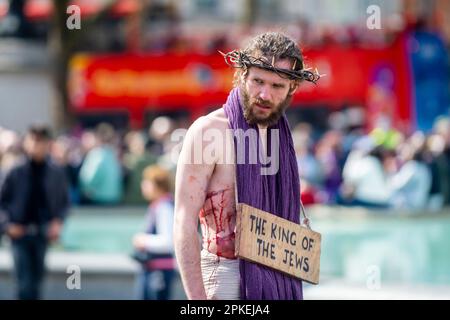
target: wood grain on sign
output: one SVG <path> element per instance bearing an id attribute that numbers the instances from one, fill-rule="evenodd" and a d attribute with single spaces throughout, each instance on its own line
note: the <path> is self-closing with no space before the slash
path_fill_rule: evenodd
<path id="1" fill-rule="evenodd" d="M 313 284 L 318 284 L 319 280 L 321 243 L 321 234 L 300 225 L 245 204 L 239 203 L 237 207 L 236 248 L 236 255 L 240 258 L 259 263 Z"/>

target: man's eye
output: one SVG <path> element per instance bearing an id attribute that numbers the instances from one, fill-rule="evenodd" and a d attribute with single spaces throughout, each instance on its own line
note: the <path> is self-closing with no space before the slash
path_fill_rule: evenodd
<path id="1" fill-rule="evenodd" d="M 273 88 L 277 89 L 281 89 L 284 88 L 284 85 L 278 84 L 273 84 Z"/>
<path id="2" fill-rule="evenodd" d="M 254 82 L 258 84 L 263 84 L 263 81 L 260 79 L 254 79 Z"/>

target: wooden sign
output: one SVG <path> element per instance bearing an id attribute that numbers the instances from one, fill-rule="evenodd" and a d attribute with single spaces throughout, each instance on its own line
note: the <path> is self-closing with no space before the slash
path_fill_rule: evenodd
<path id="1" fill-rule="evenodd" d="M 321 243 L 321 234 L 300 225 L 245 204 L 239 203 L 237 207 L 236 248 L 236 255 L 240 258 L 259 263 L 313 284 L 318 284 L 319 280 Z"/>

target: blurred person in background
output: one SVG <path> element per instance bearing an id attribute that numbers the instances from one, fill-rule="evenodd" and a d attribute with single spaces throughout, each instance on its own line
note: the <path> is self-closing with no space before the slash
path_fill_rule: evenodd
<path id="1" fill-rule="evenodd" d="M 80 149 L 81 157 L 83 160 L 90 151 L 95 148 L 97 144 L 97 140 L 95 132 L 94 132 L 90 130 L 87 130 L 82 132 L 80 140 L 80 145 L 81 143 Z"/>
<path id="2" fill-rule="evenodd" d="M 174 207 L 172 193 L 173 180 L 171 174 L 166 170 L 156 165 L 146 167 L 143 173 L 141 187 L 142 193 L 146 200 L 150 202 L 147 213 L 146 220 L 145 232 L 136 234 L 133 239 L 133 245 L 137 252 L 134 257 L 143 264 L 138 280 L 138 291 L 140 299 L 149 300 L 169 300 L 171 287 L 175 273 L 175 263 L 173 253 L 174 248 L 173 241 L 173 235 Z"/>
<path id="3" fill-rule="evenodd" d="M 300 178 L 300 187 L 301 199 L 302 203 L 305 207 L 311 205 L 319 203 L 323 203 L 323 195 L 320 190 L 316 187 L 310 184 L 309 181 Z"/>
<path id="4" fill-rule="evenodd" d="M 95 135 L 96 139 L 95 145 L 87 154 L 80 169 L 79 180 L 82 199 L 82 203 L 89 204 L 116 204 L 120 202 L 122 197 L 122 171 L 117 149 L 114 145 L 115 139 L 115 132 L 112 126 L 103 122 L 97 127 Z"/>
<path id="5" fill-rule="evenodd" d="M 311 125 L 304 123 L 299 123 L 295 128 L 293 132 L 293 139 L 295 151 L 299 168 L 300 179 L 301 178 L 307 181 L 311 184 L 317 187 L 321 186 L 323 182 L 323 170 L 321 164 L 315 157 L 312 151 L 313 147 L 313 143 L 311 135 Z"/>
<path id="6" fill-rule="evenodd" d="M 49 160 L 49 155 L 51 139 L 49 128 L 41 126 L 31 126 L 24 140 L 24 148 L 27 158 L 8 172 L 0 191 L 0 210 L 7 219 L 5 230 L 11 241 L 17 287 L 17 299 L 39 299 L 41 285 L 45 271 L 45 256 L 49 242 L 54 242 L 59 238 L 63 222 L 68 210 L 69 203 L 68 186 L 64 172 Z"/>
<path id="7" fill-rule="evenodd" d="M 390 194 L 387 188 L 387 179 L 383 164 L 383 147 L 379 146 L 377 147 L 372 137 L 366 136 L 355 141 L 353 148 L 348 157 L 343 169 L 343 182 L 340 190 L 340 194 L 338 203 L 346 205 L 352 205 L 363 206 L 373 208 L 387 208 Z"/>
<path id="8" fill-rule="evenodd" d="M 316 147 L 316 156 L 317 160 L 320 164 L 323 171 L 323 185 L 326 196 L 326 202 L 330 204 L 336 203 L 340 186 L 342 182 L 342 174 L 341 174 L 344 163 L 343 153 L 341 148 L 342 142 L 342 132 L 335 130 L 331 130 L 326 133 L 318 143 Z"/>
<path id="9" fill-rule="evenodd" d="M 21 144 L 21 137 L 17 133 L 13 131 L 0 128 L 0 187 L 4 177 L 5 177 L 8 171 L 21 161 L 24 155 Z"/>
<path id="10" fill-rule="evenodd" d="M 20 162 L 23 157 L 23 152 L 21 144 L 21 138 L 16 132 L 9 130 L 0 127 L 0 190 L 4 179 L 9 171 Z M 1 241 L 7 219 L 6 213 L 0 211 L 0 241 Z"/>
<path id="11" fill-rule="evenodd" d="M 366 123 L 365 118 L 366 118 L 366 114 L 363 107 L 357 106 L 346 106 L 343 115 L 346 119 L 345 123 L 346 125 L 344 129 L 345 134 L 342 139 L 342 149 L 345 159 L 346 159 L 351 151 L 354 142 L 365 135 L 365 127 Z M 330 124 L 334 119 L 329 119 Z"/>
<path id="12" fill-rule="evenodd" d="M 175 175 L 176 174 L 176 170 L 177 160 L 181 151 L 181 149 L 182 145 L 173 141 L 167 140 L 166 140 L 164 144 L 164 153 L 158 159 L 157 164 L 169 171 L 173 174 Z"/>
<path id="13" fill-rule="evenodd" d="M 301 199 L 304 206 L 311 205 L 323 201 L 323 195 L 320 191 L 323 180 L 323 171 L 321 165 L 314 156 L 312 150 L 311 125 L 304 123 L 300 123 L 293 129 L 293 141 L 299 170 L 301 193 Z"/>
<path id="14" fill-rule="evenodd" d="M 81 164 L 73 159 L 71 152 L 73 151 L 74 147 L 73 143 L 69 137 L 61 136 L 56 139 L 52 145 L 51 150 L 51 156 L 53 161 L 57 164 L 65 171 L 68 182 L 69 182 L 70 198 L 72 204 L 78 204 L 80 201 L 80 194 L 79 183 L 78 178 Z"/>
<path id="15" fill-rule="evenodd" d="M 431 175 L 431 184 L 429 198 L 429 204 L 428 208 L 432 211 L 439 211 L 444 205 L 445 195 L 449 194 L 450 182 L 449 176 L 450 164 L 447 160 L 444 153 L 445 147 L 445 141 L 441 135 L 433 134 L 428 136 L 425 144 L 424 155 L 424 159 L 429 168 Z"/>
<path id="16" fill-rule="evenodd" d="M 80 170 L 89 152 L 96 147 L 97 143 L 96 133 L 92 130 L 88 129 L 81 132 L 79 143 L 78 147 L 74 149 L 74 157 L 77 161 L 80 168 Z M 88 202 L 85 196 L 82 195 L 80 183 L 80 172 L 78 174 L 78 185 L 80 194 L 79 195 L 80 199 L 79 200 L 80 204 L 84 204 Z"/>
<path id="17" fill-rule="evenodd" d="M 146 143 L 143 133 L 136 131 L 128 132 L 125 137 L 126 151 L 123 157 L 123 166 L 125 171 L 124 192 L 124 203 L 129 204 L 144 204 L 146 200 L 141 193 L 141 184 L 142 174 L 145 168 L 156 163 L 156 157 L 146 150 Z"/>
<path id="18" fill-rule="evenodd" d="M 393 208 L 401 209 L 405 209 L 409 211 L 416 212 L 426 209 L 428 204 L 430 188 L 431 188 L 431 173 L 429 168 L 425 162 L 423 149 L 420 145 L 415 145 L 413 140 L 409 140 L 399 147 L 399 158 L 401 165 L 399 171 L 389 179 L 388 186 L 391 193 L 390 203 Z"/>
<path id="19" fill-rule="evenodd" d="M 153 121 L 149 131 L 149 133 L 152 138 L 154 143 L 151 149 L 157 152 L 158 157 L 157 162 L 158 165 L 168 170 L 175 175 L 176 169 L 176 158 L 181 150 L 181 145 L 175 141 L 171 141 L 171 135 L 176 128 L 176 124 L 174 120 L 168 117 L 164 116 L 160 116 Z"/>
<path id="20" fill-rule="evenodd" d="M 443 157 L 442 161 L 446 163 L 446 165 L 450 167 L 450 117 L 441 117 L 437 119 L 434 125 L 433 131 L 442 138 L 445 144 L 443 152 Z M 443 187 L 442 192 L 444 205 L 450 205 L 450 170 L 447 170 L 447 175 L 443 177 L 443 181 L 447 182 Z"/>
<path id="21" fill-rule="evenodd" d="M 152 154 L 158 157 L 163 155 L 165 150 L 164 149 L 164 145 L 169 138 L 170 140 L 170 135 L 174 128 L 174 124 L 173 120 L 166 116 L 159 116 L 153 120 L 148 132 L 150 139 L 149 141 L 150 145 L 148 146 L 151 153 Z"/>

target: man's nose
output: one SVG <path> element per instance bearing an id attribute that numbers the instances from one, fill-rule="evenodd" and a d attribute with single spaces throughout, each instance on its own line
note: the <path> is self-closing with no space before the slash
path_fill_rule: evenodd
<path id="1" fill-rule="evenodd" d="M 271 97 L 271 93 L 269 87 L 267 86 L 263 86 L 260 91 L 259 93 L 259 97 L 261 100 L 268 101 L 272 101 Z"/>

